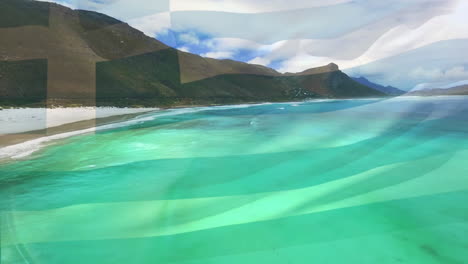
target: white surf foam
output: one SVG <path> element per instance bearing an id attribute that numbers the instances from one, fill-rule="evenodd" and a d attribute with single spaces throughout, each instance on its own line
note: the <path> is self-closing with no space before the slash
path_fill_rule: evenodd
<path id="1" fill-rule="evenodd" d="M 114 129 L 143 123 L 145 122 L 154 120 L 159 117 L 180 115 L 210 110 L 220 110 L 251 107 L 255 106 L 271 104 L 272 103 L 264 103 L 260 104 L 244 104 L 238 105 L 218 106 L 202 107 L 182 108 L 166 110 L 154 113 L 144 114 L 133 119 L 121 122 L 104 125 L 96 127 L 68 132 L 43 137 L 31 140 L 21 143 L 0 148 L 0 159 L 18 159 L 26 157 L 46 146 L 51 142 L 75 136 L 94 132 L 98 131 Z"/>

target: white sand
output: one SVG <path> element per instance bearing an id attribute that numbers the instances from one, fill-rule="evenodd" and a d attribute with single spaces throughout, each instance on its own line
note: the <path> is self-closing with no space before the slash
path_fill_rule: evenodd
<path id="1" fill-rule="evenodd" d="M 7 109 L 0 110 L 0 134 L 11 134 L 43 129 L 80 121 L 126 114 L 140 113 L 158 110 L 158 108 L 124 108 L 102 107 L 75 107 L 73 108 L 54 108 L 50 109 L 42 108 L 29 108 Z"/>

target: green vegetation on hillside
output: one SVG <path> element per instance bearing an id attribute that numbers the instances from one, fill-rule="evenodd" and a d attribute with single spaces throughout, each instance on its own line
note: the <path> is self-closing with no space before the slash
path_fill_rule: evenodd
<path id="1" fill-rule="evenodd" d="M 31 0 L 0 0 L 0 28 L 13 27 L 32 25 L 48 26 L 49 22 L 49 4 L 44 3 Z"/>
<path id="2" fill-rule="evenodd" d="M 0 105 L 44 105 L 47 95 L 47 60 L 41 59 L 36 60 L 20 61 L 0 61 Z"/>

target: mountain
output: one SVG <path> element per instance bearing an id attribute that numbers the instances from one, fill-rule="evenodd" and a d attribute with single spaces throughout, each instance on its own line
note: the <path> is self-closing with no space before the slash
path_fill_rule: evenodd
<path id="1" fill-rule="evenodd" d="M 282 74 L 270 68 L 231 60 L 220 60 L 205 58 L 169 47 L 157 40 L 147 36 L 123 22 L 99 13 L 81 10 L 73 10 L 58 4 L 28 0 L 0 0 L 0 91 L 0 104 L 27 105 L 68 105 L 72 104 L 126 106 L 138 105 L 153 106 L 170 106 L 196 104 L 215 104 L 272 101 L 282 101 L 312 98 L 343 98 L 384 96 L 385 94 L 354 81 L 340 70 L 335 63 L 297 73 Z"/>
<path id="2" fill-rule="evenodd" d="M 401 95 L 405 93 L 407 93 L 406 92 L 395 87 L 391 86 L 385 86 L 378 84 L 374 83 L 370 81 L 366 78 L 361 76 L 362 77 L 355 78 L 357 77 L 352 77 L 354 78 L 352 79 L 361 84 L 374 89 L 378 91 L 382 92 L 388 95 Z"/>
<path id="3" fill-rule="evenodd" d="M 467 84 L 448 88 L 439 88 L 429 89 L 419 90 L 407 93 L 407 95 L 422 96 L 428 96 L 449 95 L 468 95 L 468 85 Z"/>

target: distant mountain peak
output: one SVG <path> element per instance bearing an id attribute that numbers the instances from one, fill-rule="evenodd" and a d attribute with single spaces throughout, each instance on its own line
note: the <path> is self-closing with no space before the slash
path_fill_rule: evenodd
<path id="1" fill-rule="evenodd" d="M 293 73 L 288 72 L 283 75 L 292 76 L 307 75 L 320 74 L 333 72 L 340 71 L 338 65 L 334 63 L 330 63 L 328 64 L 323 66 L 311 68 L 305 70 L 301 72 Z"/>
<path id="2" fill-rule="evenodd" d="M 440 88 L 424 89 L 413 91 L 408 93 L 408 95 L 423 96 L 430 96 L 451 95 L 468 95 L 468 84 L 463 84 L 465 85 L 461 85 L 448 88 Z"/>
<path id="3" fill-rule="evenodd" d="M 406 92 L 402 90 L 392 86 L 385 86 L 372 82 L 365 77 L 363 76 L 359 76 L 361 77 L 352 77 L 352 79 L 361 84 L 374 89 L 378 91 L 382 92 L 389 95 L 400 95 L 406 93 Z"/>
<path id="4" fill-rule="evenodd" d="M 328 64 L 327 67 L 328 67 L 332 70 L 334 71 L 338 71 L 339 70 L 339 66 L 336 64 L 332 62 Z"/>

